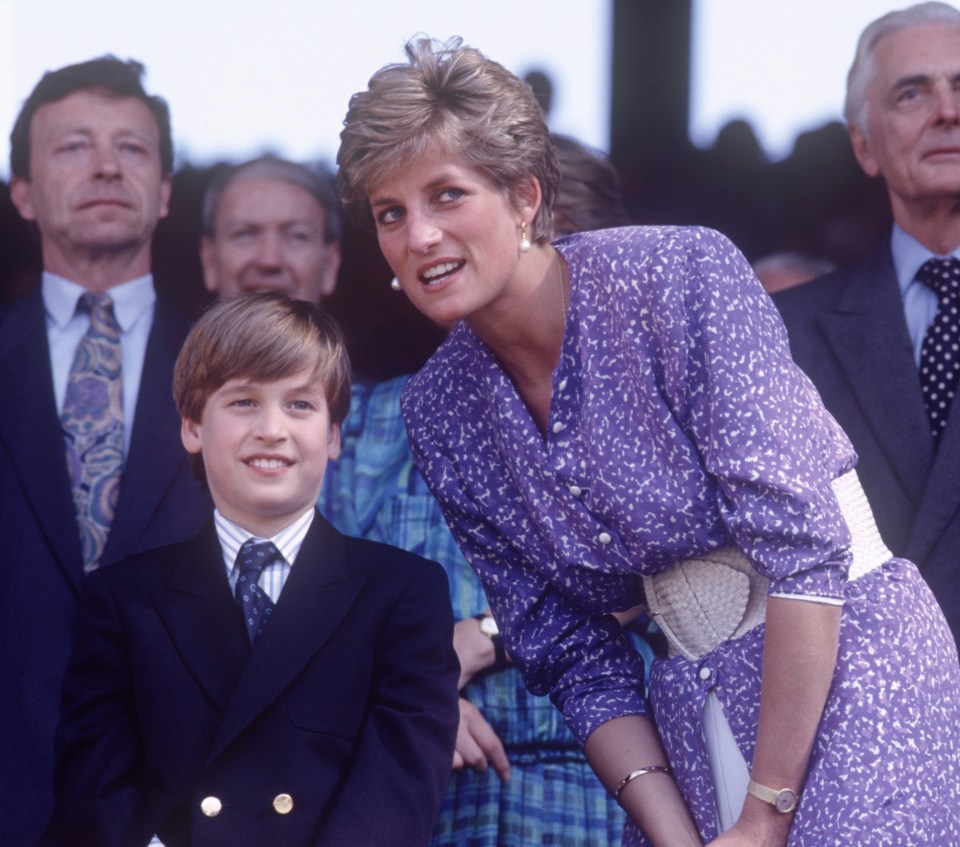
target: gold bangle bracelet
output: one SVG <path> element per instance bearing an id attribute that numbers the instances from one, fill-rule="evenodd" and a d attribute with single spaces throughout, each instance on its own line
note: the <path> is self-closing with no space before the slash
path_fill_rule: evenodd
<path id="1" fill-rule="evenodd" d="M 628 784 L 638 777 L 651 773 L 663 773 L 668 775 L 672 775 L 672 769 L 668 766 L 661 766 L 655 765 L 641 768 L 633 771 L 621 780 L 614 793 L 615 800 L 619 803 L 621 794 Z"/>

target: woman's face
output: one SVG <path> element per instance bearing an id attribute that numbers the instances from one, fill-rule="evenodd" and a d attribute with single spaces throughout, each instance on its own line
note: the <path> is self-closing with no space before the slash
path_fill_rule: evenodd
<path id="1" fill-rule="evenodd" d="M 382 251 L 407 296 L 418 309 L 440 325 L 471 317 L 509 297 L 520 264 L 519 235 L 521 222 L 531 222 L 537 205 L 514 209 L 505 192 L 482 171 L 453 154 L 426 154 L 371 189 L 369 199 Z"/>

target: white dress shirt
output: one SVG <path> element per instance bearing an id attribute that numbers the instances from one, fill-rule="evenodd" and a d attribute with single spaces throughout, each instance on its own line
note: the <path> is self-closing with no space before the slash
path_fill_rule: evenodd
<path id="1" fill-rule="evenodd" d="M 934 258 L 960 258 L 960 247 L 951 254 L 939 257 L 895 224 L 891 238 L 891 249 L 894 267 L 901 295 L 903 299 L 905 316 L 914 354 L 915 362 L 919 370 L 921 349 L 926 332 L 933 321 L 939 304 L 938 297 L 929 286 L 917 280 L 916 276 L 922 265 L 928 260 Z"/>
<path id="2" fill-rule="evenodd" d="M 152 275 L 147 275 L 113 287 L 107 291 L 114 303 L 114 311 L 121 333 L 122 378 L 125 454 L 128 452 L 148 339 L 153 320 L 156 298 Z M 55 396 L 58 412 L 62 411 L 70 370 L 77 347 L 89 327 L 90 317 L 86 312 L 77 312 L 78 300 L 88 289 L 44 270 L 42 277 L 42 296 L 46 313 L 46 321 Z"/>
<path id="3" fill-rule="evenodd" d="M 275 604 L 276 603 L 301 547 L 304 538 L 311 525 L 316 514 L 316 509 L 311 509 L 291 524 L 271 538 L 265 538 L 253 534 L 223 516 L 219 510 L 214 509 L 214 520 L 217 533 L 223 552 L 224 563 L 232 591 L 234 591 L 239 574 L 236 564 L 237 555 L 242 544 L 252 538 L 257 542 L 270 541 L 277 547 L 283 558 L 268 565 L 261 574 L 259 585 Z"/>

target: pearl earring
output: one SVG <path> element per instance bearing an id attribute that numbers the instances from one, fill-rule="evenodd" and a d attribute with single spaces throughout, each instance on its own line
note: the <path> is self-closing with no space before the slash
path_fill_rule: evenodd
<path id="1" fill-rule="evenodd" d="M 519 248 L 520 252 L 529 252 L 532 245 L 527 233 L 527 226 L 525 222 L 521 222 L 520 227 L 520 235 Z"/>
<path id="2" fill-rule="evenodd" d="M 390 283 L 390 286 L 392 290 L 397 292 L 401 291 L 401 284 L 397 277 L 393 277 Z"/>

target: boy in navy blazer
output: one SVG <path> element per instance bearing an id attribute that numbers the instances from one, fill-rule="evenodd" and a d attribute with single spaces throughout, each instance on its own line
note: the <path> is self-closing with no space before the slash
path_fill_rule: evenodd
<path id="1" fill-rule="evenodd" d="M 192 329 L 178 360 L 173 383 L 184 445 L 205 478 L 216 506 L 213 521 L 192 541 L 157 549 L 92 574 L 86 584 L 78 637 L 64 686 L 62 720 L 57 734 L 56 811 L 44 843 L 128 847 L 147 844 L 156 832 L 166 846 L 426 845 L 451 765 L 458 717 L 456 659 L 452 645 L 452 617 L 445 578 L 440 566 L 391 547 L 340 535 L 315 510 L 327 461 L 339 453 L 339 426 L 349 406 L 349 367 L 340 332 L 315 306 L 274 293 L 219 302 Z M 264 564 L 261 574 L 245 570 L 250 558 Z"/>

